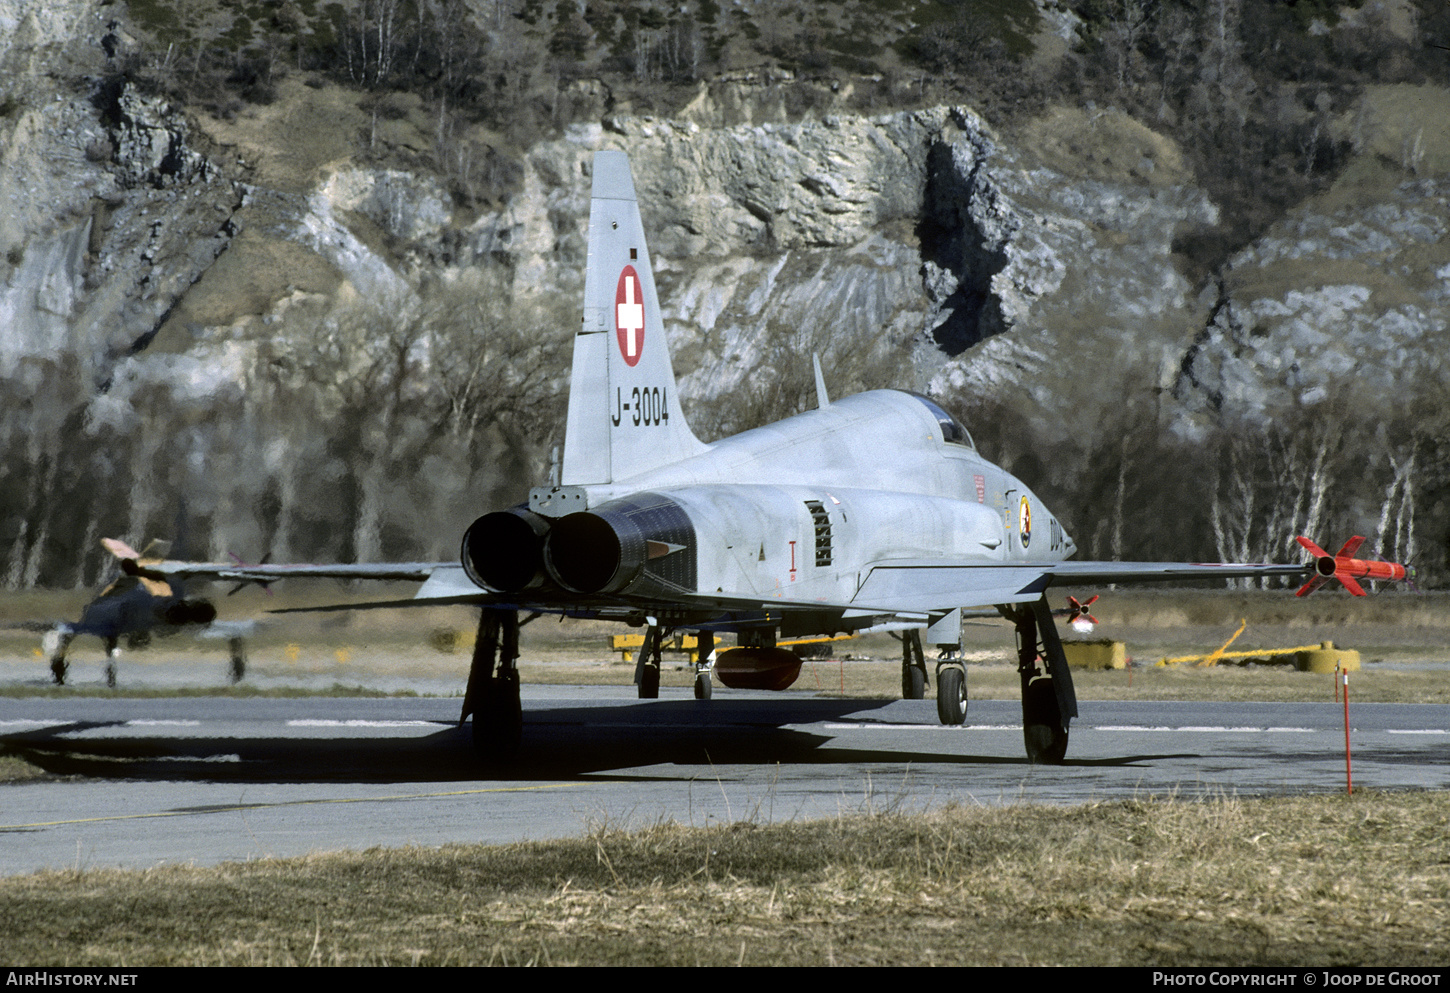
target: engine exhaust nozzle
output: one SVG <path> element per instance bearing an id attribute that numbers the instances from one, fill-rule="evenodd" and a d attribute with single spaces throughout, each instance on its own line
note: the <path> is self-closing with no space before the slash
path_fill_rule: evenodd
<path id="1" fill-rule="evenodd" d="M 613 593 L 625 589 L 642 571 L 647 555 L 646 539 L 635 522 L 623 514 L 610 512 L 607 516 L 589 512 L 580 512 L 565 516 L 557 521 L 544 542 L 544 563 L 549 575 L 565 589 L 582 594 Z"/>
<path id="2" fill-rule="evenodd" d="M 460 555 L 465 572 L 474 583 L 493 592 L 515 593 L 540 586 L 545 581 L 543 548 L 549 527 L 545 519 L 521 507 L 490 513 L 475 520 L 464 533 Z"/>

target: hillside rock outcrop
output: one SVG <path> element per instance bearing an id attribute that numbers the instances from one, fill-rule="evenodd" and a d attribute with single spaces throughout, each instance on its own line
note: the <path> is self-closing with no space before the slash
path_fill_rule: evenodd
<path id="1" fill-rule="evenodd" d="M 894 382 L 947 394 L 960 390 L 1026 392 L 1049 417 L 1083 406 L 1079 376 L 1099 382 L 1123 364 L 1122 351 L 1151 354 L 1153 375 L 1172 370 L 1200 318 L 1192 287 L 1175 269 L 1171 243 L 1179 231 L 1215 221 L 1214 206 L 1177 171 L 1166 181 L 1077 180 L 1015 151 L 967 108 L 955 107 L 865 118 L 831 117 L 820 122 L 706 129 L 690 123 L 623 118 L 536 148 L 527 155 L 523 197 L 476 225 L 475 254 L 502 253 L 520 274 L 519 289 L 576 299 L 582 277 L 589 157 L 598 146 L 629 151 L 659 276 L 665 317 L 687 393 L 703 406 L 779 375 L 781 362 L 807 363 L 817 350 L 838 390 Z"/>
<path id="2" fill-rule="evenodd" d="M 1450 181 L 1430 178 L 1394 185 L 1378 201 L 1307 204 L 1232 259 L 1222 279 L 1213 316 L 1186 356 L 1176 388 L 1187 429 L 1201 431 L 1213 421 L 1265 423 L 1286 412 L 1336 402 L 1339 410 L 1390 411 L 1416 399 L 1415 391 L 1435 382 L 1445 386 L 1447 333 L 1450 314 Z"/>

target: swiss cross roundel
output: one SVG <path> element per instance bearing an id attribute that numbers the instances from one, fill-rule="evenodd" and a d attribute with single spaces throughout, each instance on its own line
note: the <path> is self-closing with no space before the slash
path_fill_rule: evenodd
<path id="1" fill-rule="evenodd" d="M 637 273 L 633 266 L 626 265 L 620 274 L 616 292 L 616 306 L 615 311 L 618 346 L 625 363 L 632 368 L 638 363 L 642 354 L 644 340 L 645 320 L 641 288 Z"/>

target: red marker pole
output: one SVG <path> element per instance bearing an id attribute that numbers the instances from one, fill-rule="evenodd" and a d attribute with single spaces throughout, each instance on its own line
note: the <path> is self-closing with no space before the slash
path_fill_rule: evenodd
<path id="1" fill-rule="evenodd" d="M 1348 673 L 1346 669 L 1342 674 L 1343 686 L 1346 754 L 1346 773 L 1347 793 L 1352 795 L 1351 757 L 1350 752 L 1350 734 L 1348 692 Z"/>

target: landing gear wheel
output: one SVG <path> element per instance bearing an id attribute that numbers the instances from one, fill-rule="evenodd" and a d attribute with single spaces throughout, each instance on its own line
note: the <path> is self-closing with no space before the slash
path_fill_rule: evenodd
<path id="1" fill-rule="evenodd" d="M 927 681 L 925 663 L 919 631 L 910 630 L 903 633 L 902 642 L 903 649 L 902 664 L 902 690 L 903 700 L 923 700 Z"/>
<path id="2" fill-rule="evenodd" d="M 919 700 L 924 699 L 925 687 L 925 673 L 914 665 L 905 666 L 902 673 L 903 699 L 912 700 Z"/>
<path id="3" fill-rule="evenodd" d="M 709 700 L 712 695 L 712 683 L 708 670 L 704 670 L 697 673 L 694 688 L 694 695 L 697 700 Z"/>
<path id="4" fill-rule="evenodd" d="M 657 699 L 659 695 L 660 671 L 657 665 L 646 663 L 641 670 L 637 696 L 641 699 Z"/>
<path id="5" fill-rule="evenodd" d="M 1068 745 L 1068 730 L 1059 723 L 1043 723 L 1043 718 L 1060 713 L 1052 681 L 1044 679 L 1033 682 L 1026 690 L 1024 696 L 1024 741 L 1029 761 L 1034 764 L 1062 764 Z"/>
<path id="6" fill-rule="evenodd" d="M 473 718 L 473 746 L 477 755 L 486 761 L 500 763 L 512 760 L 518 753 L 521 741 L 522 721 L 518 674 L 516 670 L 506 670 L 490 680 L 481 706 L 476 708 Z"/>
<path id="7" fill-rule="evenodd" d="M 229 673 L 231 684 L 237 684 L 245 677 L 245 657 L 244 644 L 242 638 L 229 639 L 230 659 Z"/>
<path id="8" fill-rule="evenodd" d="M 111 636 L 104 639 L 106 658 L 105 674 L 107 687 L 115 690 L 117 683 L 117 660 L 119 652 L 118 645 L 119 641 L 117 637 Z"/>
<path id="9" fill-rule="evenodd" d="M 64 685 L 68 667 L 66 660 L 62 657 L 51 658 L 50 665 L 50 669 L 55 685 Z"/>
<path id="10" fill-rule="evenodd" d="M 1068 743 L 1068 731 L 1048 725 L 1029 725 L 1024 727 L 1024 736 L 1027 754 L 1030 762 L 1034 764 L 1061 764 L 1064 759 Z"/>
<path id="11" fill-rule="evenodd" d="M 937 708 L 940 721 L 943 725 L 958 726 L 964 723 L 968 704 L 966 678 L 964 670 L 958 666 L 944 666 L 937 672 Z"/>

